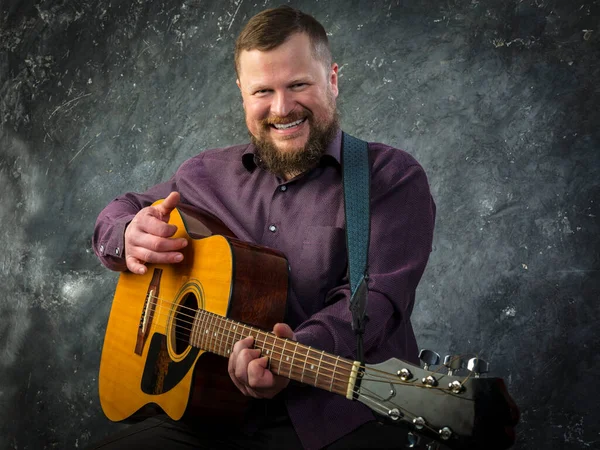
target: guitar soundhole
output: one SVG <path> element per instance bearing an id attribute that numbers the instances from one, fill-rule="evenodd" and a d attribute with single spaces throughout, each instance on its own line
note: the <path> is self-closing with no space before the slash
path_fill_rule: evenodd
<path id="1" fill-rule="evenodd" d="M 192 293 L 188 293 L 179 304 L 177 310 L 175 322 L 175 344 L 174 349 L 176 354 L 181 354 L 187 349 L 190 344 L 190 338 L 192 326 L 194 322 L 196 313 L 198 308 L 198 304 L 196 296 Z"/>

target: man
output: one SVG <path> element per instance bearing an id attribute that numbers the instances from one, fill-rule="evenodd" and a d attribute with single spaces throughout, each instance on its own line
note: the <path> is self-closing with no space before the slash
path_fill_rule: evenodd
<path id="1" fill-rule="evenodd" d="M 336 109 L 338 90 L 338 65 L 332 62 L 326 31 L 313 17 L 286 6 L 262 12 L 251 19 L 237 39 L 235 54 L 236 73 L 251 143 L 222 149 L 208 150 L 185 162 L 171 179 L 140 194 L 129 193 L 111 202 L 99 216 L 93 239 L 94 251 L 108 268 L 145 274 L 147 263 L 178 263 L 184 258 L 180 250 L 188 244 L 185 239 L 170 239 L 176 229 L 167 223 L 170 212 L 181 202 L 198 206 L 215 215 L 242 240 L 278 249 L 286 255 L 290 265 L 290 290 L 285 324 L 277 324 L 273 333 L 346 358 L 356 359 L 356 338 L 351 328 L 341 170 L 341 134 Z M 252 337 L 237 342 L 229 359 L 229 375 L 241 392 L 257 399 L 254 411 L 262 410 L 261 420 L 254 420 L 254 429 L 230 430 L 227 436 L 207 437 L 207 431 L 166 421 L 134 426 L 128 434 L 96 448 L 132 448 L 134 442 L 145 448 L 326 448 L 387 448 L 405 445 L 406 430 L 376 422 L 371 411 L 364 405 L 324 391 L 292 383 L 268 370 L 268 362 L 253 345 Z M 369 295 L 364 346 L 366 362 L 380 362 L 394 357 L 417 363 L 417 347 L 410 320 L 416 289 L 431 250 L 435 211 L 424 170 L 410 155 L 385 145 L 369 143 L 371 178 L 371 228 L 369 262 Z M 167 198 L 161 205 L 149 206 L 158 198 Z"/>

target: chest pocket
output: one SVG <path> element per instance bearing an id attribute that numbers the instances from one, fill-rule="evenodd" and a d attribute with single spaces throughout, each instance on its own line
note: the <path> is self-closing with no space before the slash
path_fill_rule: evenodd
<path id="1" fill-rule="evenodd" d="M 328 291 L 341 283 L 347 269 L 347 262 L 345 230 L 343 228 L 322 226 L 309 226 L 306 230 L 303 238 L 302 247 L 297 269 L 296 289 L 306 310 L 313 312 L 323 307 L 325 297 Z"/>

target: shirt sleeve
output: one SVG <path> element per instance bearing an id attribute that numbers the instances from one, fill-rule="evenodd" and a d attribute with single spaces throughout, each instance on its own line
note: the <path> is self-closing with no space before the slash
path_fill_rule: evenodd
<path id="1" fill-rule="evenodd" d="M 410 323 L 417 285 L 422 275 L 431 252 L 435 217 L 435 205 L 431 196 L 427 178 L 421 166 L 416 163 L 408 166 L 401 174 L 390 175 L 390 169 L 382 171 L 380 176 L 372 175 L 371 196 L 371 225 L 368 262 L 369 270 L 367 313 L 368 319 L 363 337 L 363 346 L 366 360 L 372 362 L 386 359 L 392 355 L 403 357 L 416 353 L 416 344 Z M 326 306 L 296 328 L 294 337 L 300 342 L 348 358 L 356 358 L 356 336 L 351 328 L 352 318 L 349 308 L 350 288 L 346 277 L 344 282 L 327 293 Z"/>
<path id="2" fill-rule="evenodd" d="M 173 177 L 170 181 L 155 186 L 143 193 L 128 193 L 118 197 L 111 202 L 102 210 L 97 219 L 92 240 L 92 246 L 95 253 L 103 265 L 112 270 L 119 271 L 126 271 L 124 233 L 127 226 L 139 211 L 160 199 L 166 198 L 171 191 L 177 191 L 177 187 Z"/>

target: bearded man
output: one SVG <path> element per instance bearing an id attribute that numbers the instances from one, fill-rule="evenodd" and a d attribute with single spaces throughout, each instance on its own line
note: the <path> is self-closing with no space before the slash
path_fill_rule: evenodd
<path id="1" fill-rule="evenodd" d="M 327 35 L 322 25 L 309 15 L 286 6 L 264 11 L 250 19 L 236 41 L 235 66 L 251 143 L 225 148 L 205 150 L 182 164 L 171 179 L 141 194 L 129 193 L 115 199 L 99 214 L 92 245 L 101 262 L 110 269 L 145 274 L 148 264 L 178 264 L 185 258 L 181 250 L 189 243 L 185 238 L 172 238 L 176 227 L 167 223 L 173 209 L 182 204 L 195 206 L 219 218 L 240 240 L 275 249 L 286 255 L 290 270 L 286 317 L 273 331 L 277 335 L 345 358 L 356 359 L 356 340 L 351 324 L 341 165 L 342 134 L 335 105 L 338 94 L 338 65 L 332 62 Z M 267 359 L 248 337 L 236 343 L 229 358 L 229 373 L 233 382 L 244 395 L 254 398 L 245 426 L 237 427 L 179 423 L 164 417 L 145 420 L 94 448 L 287 448 L 391 448 L 405 445 L 408 431 L 377 421 L 369 408 L 338 395 L 294 382 L 270 372 Z M 395 357 L 418 364 L 416 341 L 410 321 L 416 289 L 431 251 L 435 210 L 424 169 L 407 153 L 380 143 L 368 143 L 371 178 L 368 324 L 363 338 L 366 362 L 379 362 Z M 166 200 L 155 207 L 151 204 L 162 197 Z"/>

